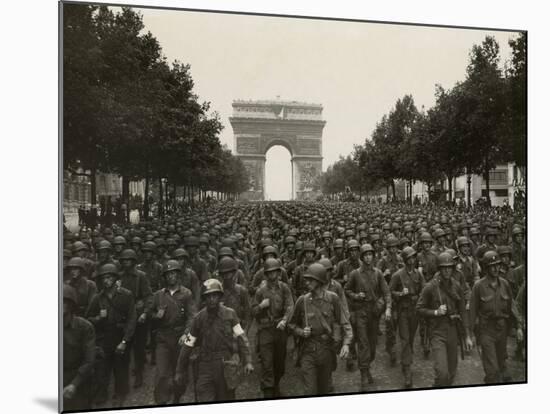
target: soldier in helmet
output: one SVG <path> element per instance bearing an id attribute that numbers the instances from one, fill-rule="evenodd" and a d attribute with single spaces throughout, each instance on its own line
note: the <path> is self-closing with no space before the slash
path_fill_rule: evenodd
<path id="1" fill-rule="evenodd" d="M 361 265 L 359 258 L 359 251 L 360 247 L 358 242 L 355 240 L 351 240 L 347 242 L 347 251 L 348 257 L 342 261 L 338 263 L 335 278 L 336 282 L 337 281 L 345 287 L 345 285 L 348 281 L 349 275 L 352 271 L 360 267 Z"/>
<path id="2" fill-rule="evenodd" d="M 375 358 L 380 315 L 384 312 L 386 321 L 391 318 L 392 303 L 389 288 L 381 271 L 374 266 L 374 249 L 370 244 L 366 244 L 361 247 L 361 266 L 350 273 L 349 280 L 345 287 L 345 291 L 349 300 L 350 310 L 354 316 L 354 331 L 358 345 L 358 353 L 359 367 L 361 374 L 361 388 L 364 392 L 370 384 L 374 382 L 370 369 L 371 365 Z"/>
<path id="3" fill-rule="evenodd" d="M 496 252 L 498 248 L 496 244 L 496 241 L 498 233 L 497 230 L 492 227 L 487 227 L 485 234 L 485 243 L 480 246 L 479 247 L 476 252 L 476 256 L 481 261 L 486 251 L 492 251 Z"/>
<path id="4" fill-rule="evenodd" d="M 282 253 L 280 257 L 282 263 L 285 268 L 288 264 L 296 259 L 296 253 L 295 249 L 296 245 L 296 241 L 295 237 L 291 236 L 287 236 L 284 241 L 284 245 L 285 249 L 283 253 Z"/>
<path id="5" fill-rule="evenodd" d="M 126 239 L 122 236 L 119 235 L 114 237 L 112 244 L 114 249 L 112 256 L 114 260 L 118 260 L 120 255 L 125 248 L 127 243 L 126 244 Z"/>
<path id="6" fill-rule="evenodd" d="M 317 252 L 316 258 L 319 259 L 323 258 L 328 258 L 333 257 L 334 253 L 332 245 L 332 236 L 330 232 L 326 231 L 327 232 L 324 232 L 321 239 L 323 244 L 322 246 Z"/>
<path id="7" fill-rule="evenodd" d="M 176 383 L 183 383 L 187 371 L 191 352 L 196 345 L 200 346 L 197 358 L 193 365 L 193 374 L 198 402 L 206 402 L 230 400 L 235 398 L 235 390 L 240 380 L 239 375 L 242 363 L 246 374 L 251 373 L 253 369 L 248 339 L 240 324 L 239 318 L 234 310 L 221 304 L 223 289 L 221 282 L 216 279 L 209 279 L 204 282 L 204 294 L 206 306 L 196 314 L 192 321 L 190 331 L 185 340 L 178 359 L 176 371 Z"/>
<path id="8" fill-rule="evenodd" d="M 218 273 L 220 281 L 222 282 L 224 291 L 222 301 L 223 305 L 228 307 L 234 310 L 239 318 L 242 327 L 246 330 L 250 319 L 250 306 L 248 292 L 245 286 L 239 284 L 237 275 L 240 270 L 238 269 L 236 260 L 228 256 L 223 256 L 218 263 Z"/>
<path id="9" fill-rule="evenodd" d="M 511 266 L 516 267 L 521 265 L 525 263 L 526 258 L 525 239 L 524 231 L 523 227 L 519 226 L 514 226 L 512 230 L 512 261 Z"/>
<path id="10" fill-rule="evenodd" d="M 416 303 L 425 283 L 424 278 L 417 268 L 417 252 L 411 247 L 406 247 L 401 254 L 405 266 L 393 274 L 389 286 L 390 291 L 392 295 L 394 315 L 396 316 L 401 348 L 401 364 L 405 382 L 405 388 L 412 388 L 412 376 L 411 367 L 413 355 L 413 345 L 418 325 L 418 319 L 416 311 Z"/>
<path id="11" fill-rule="evenodd" d="M 468 238 L 464 236 L 457 237 L 456 243 L 458 250 L 458 260 L 457 269 L 461 271 L 464 275 L 467 284 L 471 288 L 476 281 L 479 280 L 479 274 L 480 268 L 478 263 L 476 259 L 472 256 L 471 251 L 471 242 Z"/>
<path id="12" fill-rule="evenodd" d="M 76 292 L 76 302 L 73 311 L 76 316 L 83 316 L 92 299 L 97 293 L 97 287 L 94 281 L 85 278 L 84 273 L 86 272 L 84 259 L 77 257 L 72 257 L 68 262 L 66 267 L 67 273 L 67 278 L 65 279 L 65 283 L 71 286 Z"/>
<path id="13" fill-rule="evenodd" d="M 154 293 L 152 306 L 149 314 L 156 329 L 156 348 L 157 359 L 154 390 L 154 399 L 156 404 L 179 403 L 181 397 L 185 391 L 185 383 L 174 383 L 175 369 L 181 346 L 182 346 L 196 311 L 191 291 L 181 284 L 181 265 L 175 260 L 168 260 L 161 271 L 165 280 L 164 287 Z"/>
<path id="14" fill-rule="evenodd" d="M 233 250 L 229 247 L 223 246 L 220 250 L 218 256 L 218 262 L 225 258 L 229 258 L 234 261 L 237 268 L 235 275 L 235 282 L 246 288 L 249 284 L 248 279 L 243 271 L 244 267 L 244 263 L 239 259 L 235 257 Z M 219 275 L 214 272 L 214 277 L 222 281 L 224 280 Z"/>
<path id="15" fill-rule="evenodd" d="M 341 358 L 346 358 L 349 352 L 349 346 L 353 336 L 351 327 L 338 296 L 324 287 L 327 283 L 325 267 L 319 263 L 312 263 L 304 275 L 309 292 L 298 298 L 288 323 L 289 328 L 300 340 L 298 346 L 299 352 L 298 361 L 303 374 L 304 387 L 305 395 L 327 395 L 330 391 L 332 370 L 335 363 L 335 344 L 343 343 L 339 353 Z"/>
<path id="16" fill-rule="evenodd" d="M 483 278 L 475 283 L 473 288 L 470 306 L 470 320 L 476 327 L 477 342 L 481 349 L 481 357 L 485 373 L 485 382 L 490 384 L 511 381 L 506 364 L 507 353 L 506 349 L 507 345 L 508 328 L 512 325 L 516 327 L 517 340 L 523 339 L 523 332 L 521 328 L 521 322 L 510 286 L 506 279 L 499 277 L 499 268 L 501 261 L 496 252 L 489 250 L 484 255 L 482 260 L 483 266 Z"/>
<path id="17" fill-rule="evenodd" d="M 253 277 L 252 283 L 250 284 L 249 291 L 251 295 L 254 295 L 255 291 L 266 278 L 264 270 L 265 268 L 263 264 L 267 260 L 272 258 L 277 260 L 277 249 L 273 246 L 266 246 L 263 250 L 262 260 L 257 263 L 262 263 L 262 267 L 257 270 Z M 283 266 L 280 272 L 280 277 L 282 282 L 289 284 L 288 274 L 287 273 Z"/>
<path id="18" fill-rule="evenodd" d="M 93 372 L 93 366 L 95 358 L 95 331 L 93 325 L 87 320 L 76 315 L 77 303 L 77 292 L 70 286 L 64 283 L 63 288 L 63 401 L 62 410 L 86 410 L 92 407 L 90 387 L 90 382 Z"/>
<path id="19" fill-rule="evenodd" d="M 439 273 L 426 283 L 416 304 L 416 308 L 420 316 L 429 319 L 431 348 L 434 362 L 435 376 L 434 386 L 438 387 L 452 385 L 456 374 L 458 359 L 458 351 L 459 341 L 463 340 L 462 336 L 464 332 L 465 349 L 469 351 L 473 345 L 470 337 L 463 290 L 459 284 L 452 276 L 455 266 L 455 262 L 450 254 L 443 252 L 438 257 L 438 263 Z"/>
<path id="20" fill-rule="evenodd" d="M 475 226 L 474 226 L 470 229 L 469 236 L 470 234 L 471 246 L 471 253 L 477 260 L 477 251 L 479 247 L 481 244 L 481 234 L 479 228 Z"/>
<path id="21" fill-rule="evenodd" d="M 296 268 L 295 272 L 295 276 L 292 283 L 293 292 L 296 298 L 307 292 L 307 287 L 305 282 L 304 275 L 307 269 L 311 264 L 315 262 L 315 258 L 317 253 L 316 248 L 314 242 L 304 242 L 304 259 L 303 263 Z"/>
<path id="22" fill-rule="evenodd" d="M 132 249 L 126 249 L 120 254 L 119 259 L 121 265 L 120 280 L 121 286 L 131 291 L 134 296 L 136 309 L 137 321 L 134 338 L 132 345 L 135 369 L 135 375 L 134 388 L 139 388 L 143 383 L 143 371 L 146 358 L 146 345 L 148 333 L 150 329 L 148 315 L 149 314 L 152 300 L 152 292 L 146 274 L 136 268 L 137 257 Z"/>
<path id="23" fill-rule="evenodd" d="M 256 321 L 258 329 L 256 337 L 257 350 L 261 368 L 261 374 L 260 385 L 265 398 L 280 397 L 279 381 L 284 376 L 287 346 L 287 340 L 286 325 L 293 306 L 292 294 L 287 284 L 280 280 L 281 266 L 277 259 L 270 258 L 264 261 L 264 272 L 266 279 L 255 292 L 252 309 L 252 313 Z"/>
<path id="24" fill-rule="evenodd" d="M 447 243 L 446 231 L 440 228 L 438 228 L 434 231 L 433 238 L 435 239 L 435 243 L 432 248 L 432 251 L 437 255 L 444 252 L 447 248 L 446 242 Z"/>
<path id="25" fill-rule="evenodd" d="M 86 318 L 94 324 L 96 331 L 96 343 L 103 350 L 104 358 L 98 368 L 96 385 L 98 386 L 96 402 L 102 405 L 107 399 L 107 394 L 111 374 L 114 373 L 114 387 L 115 393 L 113 407 L 122 407 L 129 390 L 129 374 L 130 354 L 128 348 L 134 334 L 136 325 L 136 313 L 134 297 L 131 291 L 117 285 L 118 273 L 117 267 L 113 264 L 108 263 L 98 269 L 98 276 L 101 281 L 102 290 L 93 298 L 87 311 Z"/>
<path id="26" fill-rule="evenodd" d="M 111 243 L 107 240 L 102 240 L 97 243 L 96 249 L 97 259 L 94 265 L 94 269 L 91 278 L 95 281 L 97 277 L 97 273 L 99 268 L 108 263 L 114 264 L 118 267 L 120 266 L 119 262 L 114 260 L 112 256 L 112 247 Z"/>
<path id="27" fill-rule="evenodd" d="M 136 252 L 137 260 L 138 264 L 142 262 L 143 258 L 142 248 L 143 242 L 141 238 L 137 236 L 133 236 L 130 242 L 130 244 L 131 248 Z"/>
<path id="28" fill-rule="evenodd" d="M 77 257 L 81 259 L 83 265 L 82 274 L 86 279 L 90 279 L 92 276 L 94 266 L 94 262 L 88 258 L 89 252 L 89 248 L 87 244 L 80 241 L 74 242 L 72 247 L 73 257 Z"/>
<path id="29" fill-rule="evenodd" d="M 423 232 L 420 236 L 419 241 L 419 245 L 421 250 L 418 254 L 419 270 L 423 275 L 425 280 L 427 281 L 431 280 L 437 271 L 437 256 L 431 249 L 433 242 L 431 235 L 427 232 Z"/>
<path id="30" fill-rule="evenodd" d="M 334 271 L 335 267 L 330 259 L 326 258 L 321 258 L 318 262 L 324 266 L 326 270 L 327 282 L 326 288 L 331 291 L 337 294 L 341 301 L 343 309 L 346 315 L 349 320 L 349 309 L 346 296 L 343 288 L 341 284 L 333 279 Z"/>
<path id="31" fill-rule="evenodd" d="M 198 253 L 199 243 L 199 239 L 194 236 L 189 236 L 184 239 L 184 246 L 189 255 L 189 262 L 190 266 L 193 270 L 201 282 L 203 282 L 211 277 L 208 270 L 208 266 L 205 261 L 201 259 Z"/>
<path id="32" fill-rule="evenodd" d="M 209 249 L 210 247 L 210 239 L 208 235 L 204 235 L 199 238 L 199 257 L 207 263 L 209 273 L 212 274 L 214 273 L 218 265 L 216 257 L 212 255 Z"/>
<path id="33" fill-rule="evenodd" d="M 333 248 L 333 255 L 330 259 L 335 267 L 343 260 L 345 259 L 344 250 L 344 240 L 339 238 L 334 241 Z"/>
<path id="34" fill-rule="evenodd" d="M 189 289 L 192 293 L 195 305 L 198 307 L 200 306 L 201 290 L 201 283 L 195 273 L 190 266 L 188 261 L 189 259 L 189 255 L 186 250 L 182 248 L 177 248 L 173 253 L 173 259 L 177 261 L 180 265 L 182 269 L 181 277 L 181 281 L 182 285 Z"/>

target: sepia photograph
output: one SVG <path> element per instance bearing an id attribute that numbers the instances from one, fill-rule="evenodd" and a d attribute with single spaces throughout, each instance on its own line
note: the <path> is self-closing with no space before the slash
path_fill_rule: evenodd
<path id="1" fill-rule="evenodd" d="M 429 399 L 434 389 L 527 384 L 527 31 L 520 28 L 446 26 L 341 18 L 63 1 L 59 2 L 59 348 L 59 410 L 64 412 L 153 407 L 422 390 Z"/>

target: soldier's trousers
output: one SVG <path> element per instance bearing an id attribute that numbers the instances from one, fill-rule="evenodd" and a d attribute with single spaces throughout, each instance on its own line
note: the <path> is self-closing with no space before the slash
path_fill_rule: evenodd
<path id="1" fill-rule="evenodd" d="M 206 402 L 230 400 L 234 398 L 234 392 L 230 392 L 233 390 L 228 390 L 224 375 L 224 367 L 222 359 L 215 359 L 208 361 L 200 360 L 197 362 L 198 366 L 198 372 L 196 380 L 195 378 L 198 402 Z"/>
<path id="2" fill-rule="evenodd" d="M 300 360 L 300 364 L 304 388 L 304 395 L 327 395 L 330 391 L 331 379 L 334 355 L 334 348 L 328 343 L 313 340 L 309 338 L 303 346 L 302 356 Z"/>
<path id="3" fill-rule="evenodd" d="M 388 354 L 392 354 L 394 352 L 394 348 L 396 343 L 397 329 L 397 325 L 392 317 L 389 321 L 384 319 L 385 329 L 385 349 Z"/>
<path id="4" fill-rule="evenodd" d="M 181 334 L 177 334 L 172 330 L 164 329 L 157 331 L 157 360 L 154 387 L 154 399 L 156 404 L 166 404 L 171 402 L 172 397 L 176 402 L 184 394 L 187 380 L 184 384 L 178 385 L 174 382 L 175 371 L 180 350 L 178 343 Z"/>
<path id="5" fill-rule="evenodd" d="M 144 323 L 137 323 L 136 326 L 133 340 L 132 341 L 132 348 L 134 360 L 134 363 L 136 374 L 142 374 L 144 367 L 146 359 L 146 349 L 147 339 L 150 329 L 150 325 L 149 321 Z"/>
<path id="6" fill-rule="evenodd" d="M 356 318 L 355 313 L 354 311 L 350 311 L 350 323 L 352 327 L 353 338 L 351 343 L 349 347 L 349 353 L 348 358 L 349 360 L 353 360 L 357 359 L 357 344 L 356 337 L 357 339 L 356 326 L 356 322 L 355 324 Z"/>
<path id="7" fill-rule="evenodd" d="M 103 349 L 105 357 L 98 365 L 98 370 L 97 374 L 98 380 L 98 399 L 107 399 L 107 395 L 111 374 L 114 374 L 114 388 L 115 394 L 119 397 L 125 397 L 129 391 L 129 376 L 130 352 L 127 348 L 124 354 L 117 354 L 114 347 L 104 347 Z"/>
<path id="8" fill-rule="evenodd" d="M 374 361 L 376 353 L 376 348 L 377 342 L 379 317 L 375 312 L 364 309 L 355 312 L 355 332 L 357 336 L 358 352 L 358 364 L 360 370 L 366 370 L 370 368 L 370 364 Z"/>
<path id="9" fill-rule="evenodd" d="M 434 361 L 435 379 L 434 386 L 448 386 L 452 384 L 456 375 L 458 359 L 458 340 L 457 329 L 455 325 L 449 321 L 441 322 L 432 332 L 431 341 L 432 356 Z"/>
<path id="10" fill-rule="evenodd" d="M 260 385 L 265 397 L 273 397 L 274 391 L 278 388 L 280 380 L 283 376 L 285 372 L 285 365 L 287 350 L 287 332 L 273 328 L 261 329 L 257 334 L 258 348 L 258 355 L 261 368 L 261 374 Z M 271 332 L 266 332 L 268 330 Z"/>
<path id="11" fill-rule="evenodd" d="M 404 309 L 399 311 L 398 316 L 397 323 L 399 331 L 401 354 L 401 364 L 404 366 L 409 366 L 412 364 L 413 356 L 413 345 L 415 336 L 418 326 L 418 318 L 414 308 L 409 309 Z"/>
<path id="12" fill-rule="evenodd" d="M 428 352 L 430 350 L 429 341 L 430 334 L 429 331 L 429 324 L 426 318 L 421 317 L 420 316 L 418 320 L 419 324 L 420 336 L 422 347 L 424 352 Z"/>
<path id="13" fill-rule="evenodd" d="M 478 339 L 482 352 L 481 357 L 485 373 L 485 383 L 499 383 L 506 379 L 508 375 L 506 363 L 507 355 L 507 322 L 504 318 L 497 320 L 486 320 L 481 322 L 479 328 L 479 335 Z"/>

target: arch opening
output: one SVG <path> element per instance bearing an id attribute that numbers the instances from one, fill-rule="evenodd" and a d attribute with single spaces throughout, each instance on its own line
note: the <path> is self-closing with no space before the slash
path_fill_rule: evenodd
<path id="1" fill-rule="evenodd" d="M 292 159 L 290 151 L 285 146 L 279 145 L 273 145 L 266 151 L 265 176 L 265 200 L 291 200 L 293 196 L 292 180 L 293 176 L 292 171 Z"/>

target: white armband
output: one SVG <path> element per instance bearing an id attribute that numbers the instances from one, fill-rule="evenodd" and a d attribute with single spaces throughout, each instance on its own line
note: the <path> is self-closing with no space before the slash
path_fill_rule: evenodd
<path id="1" fill-rule="evenodd" d="M 183 344 L 189 347 L 194 347 L 195 343 L 197 339 L 197 338 L 191 335 L 192 334 L 187 334 Z"/>
<path id="2" fill-rule="evenodd" d="M 244 334 L 245 333 L 240 324 L 241 323 L 237 324 L 233 327 L 233 333 L 234 337 L 237 337 Z"/>

